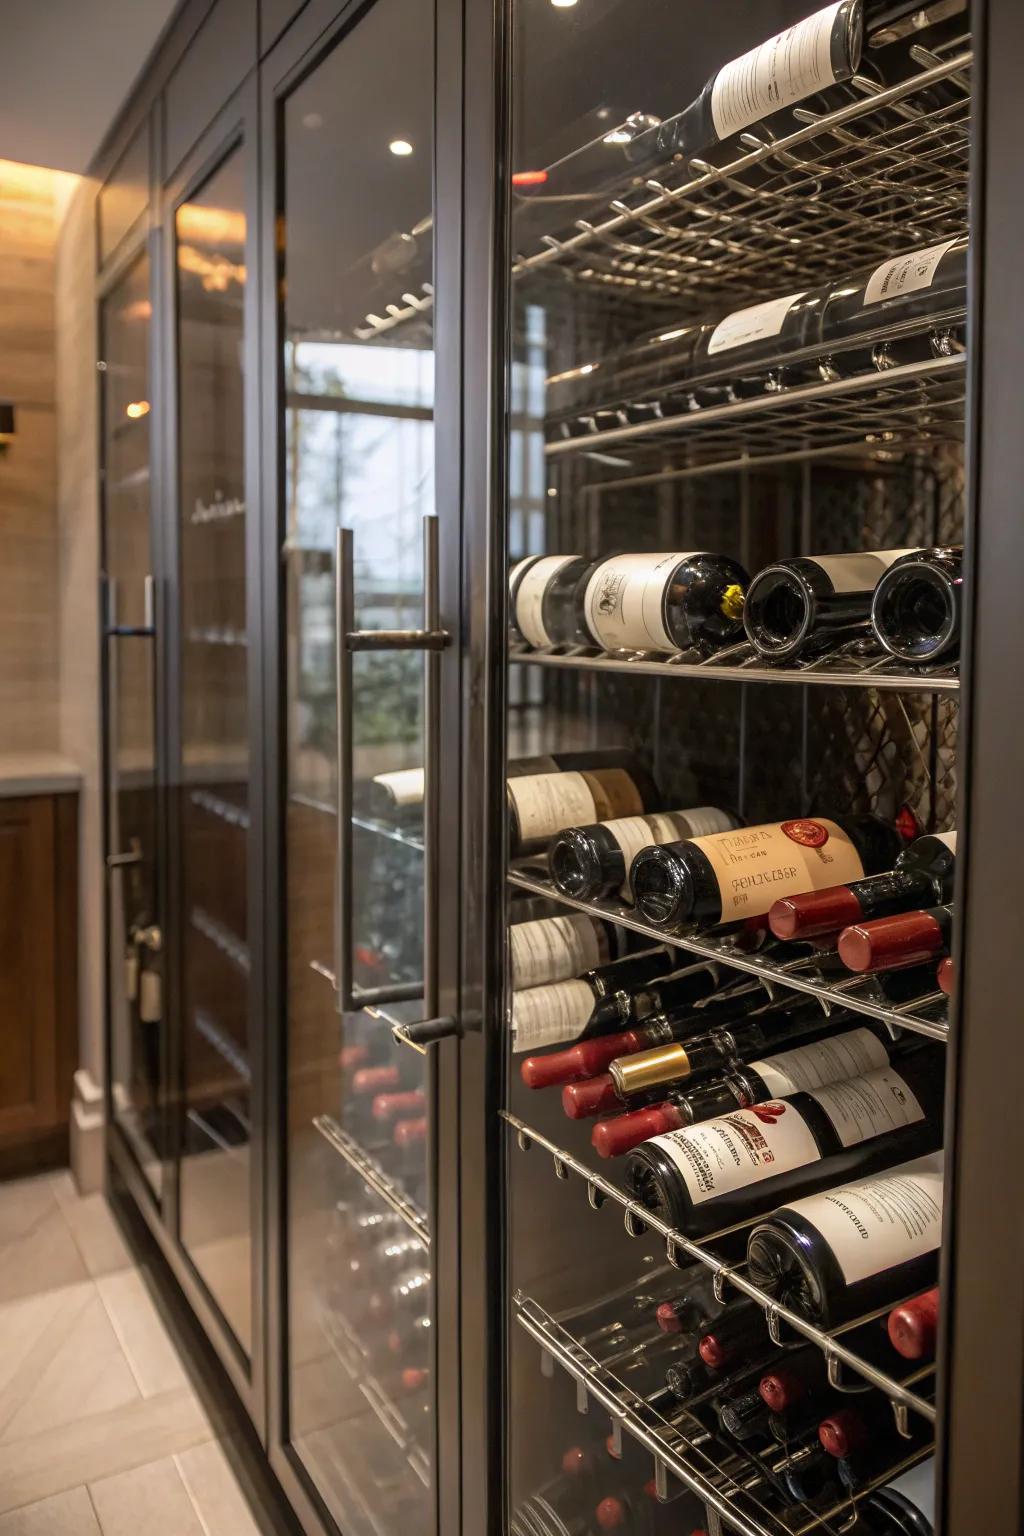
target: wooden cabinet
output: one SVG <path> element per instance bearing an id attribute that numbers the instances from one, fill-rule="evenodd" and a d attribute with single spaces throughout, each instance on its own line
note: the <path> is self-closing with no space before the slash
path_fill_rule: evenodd
<path id="1" fill-rule="evenodd" d="M 70 794 L 0 800 L 0 1130 L 0 1175 L 63 1162 L 67 1155 L 68 1122 L 77 1039 L 77 796 Z"/>

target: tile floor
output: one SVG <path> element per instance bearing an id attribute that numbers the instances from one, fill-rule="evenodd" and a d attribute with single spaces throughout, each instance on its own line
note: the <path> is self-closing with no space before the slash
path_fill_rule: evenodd
<path id="1" fill-rule="evenodd" d="M 67 1171 L 0 1185 L 0 1536 L 139 1536 L 257 1536 L 274 1528 L 263 1515 L 257 1522 L 139 1270 L 135 1267 L 103 1195 L 80 1198 Z"/>

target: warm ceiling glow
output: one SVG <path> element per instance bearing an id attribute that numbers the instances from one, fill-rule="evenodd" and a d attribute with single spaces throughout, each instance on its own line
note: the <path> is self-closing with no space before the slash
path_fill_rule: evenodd
<path id="1" fill-rule="evenodd" d="M 578 0 L 551 0 L 551 4 L 557 8 L 568 8 L 576 4 Z"/>
<path id="2" fill-rule="evenodd" d="M 209 292 L 226 292 L 232 284 L 244 285 L 246 275 L 245 263 L 233 263 L 223 256 L 208 256 L 191 246 L 182 244 L 178 246 L 177 261 L 178 269 L 199 276 L 203 288 Z"/>
<path id="3" fill-rule="evenodd" d="M 144 417 L 151 409 L 149 401 L 142 401 L 130 402 L 125 409 L 126 414 L 130 419 L 135 420 Z"/>
<path id="4" fill-rule="evenodd" d="M 388 146 L 391 153 L 399 157 L 405 157 L 413 154 L 413 147 L 411 143 L 403 139 L 394 139 Z"/>
<path id="5" fill-rule="evenodd" d="M 195 203 L 185 203 L 178 208 L 176 215 L 176 232 L 180 240 L 190 240 L 222 247 L 229 244 L 244 245 L 246 232 L 245 214 L 239 210 L 210 207 Z"/>

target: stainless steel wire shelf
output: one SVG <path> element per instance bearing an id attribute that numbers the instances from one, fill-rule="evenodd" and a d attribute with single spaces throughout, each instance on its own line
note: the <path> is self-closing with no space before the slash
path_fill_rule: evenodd
<path id="1" fill-rule="evenodd" d="M 706 311 L 743 293 L 784 292 L 795 283 L 805 287 L 839 271 L 852 272 L 900 249 L 911 249 L 964 233 L 967 208 L 971 51 L 931 51 L 917 45 L 909 53 L 914 72 L 888 87 L 859 73 L 849 84 L 792 110 L 793 129 L 777 139 L 764 124 L 740 134 L 735 155 L 717 166 L 700 159 L 668 165 L 629 188 L 590 218 L 578 219 L 567 233 L 541 235 L 536 249 L 521 252 L 513 266 L 520 278 L 552 269 L 580 283 L 640 296 L 687 299 Z"/>
<path id="2" fill-rule="evenodd" d="M 399 1406 L 395 1402 L 372 1369 L 367 1350 L 357 1331 L 335 1307 L 320 1318 L 324 1333 L 350 1379 L 406 1460 L 410 1468 L 425 1488 L 430 1487 L 430 1464 L 427 1454 L 417 1440 Z"/>
<path id="3" fill-rule="evenodd" d="M 803 1536 L 807 1533 L 848 1529 L 856 1518 L 856 1501 L 916 1464 L 928 1454 L 928 1446 L 921 1447 L 880 1474 L 838 1505 L 812 1511 L 808 1505 L 786 1508 L 772 1491 L 770 1478 L 799 1463 L 806 1453 L 787 1454 L 781 1447 L 766 1455 L 740 1454 L 720 1441 L 686 1410 L 667 1418 L 654 1404 L 631 1390 L 591 1354 L 536 1301 L 517 1291 L 513 1298 L 517 1323 L 538 1344 L 544 1356 L 554 1362 L 576 1382 L 578 1411 L 586 1412 L 592 1399 L 610 1416 L 614 1436 L 626 1432 L 653 1455 L 656 1491 L 663 1497 L 672 1476 L 705 1502 L 729 1528 L 746 1536 Z"/>
<path id="4" fill-rule="evenodd" d="M 654 470 L 671 458 L 674 467 L 736 469 L 763 459 L 774 462 L 793 457 L 806 458 L 857 447 L 868 457 L 891 462 L 914 450 L 964 441 L 966 356 L 954 354 L 826 382 L 798 385 L 719 405 L 708 406 L 568 438 L 557 438 L 544 445 L 549 460 L 578 455 L 596 460 L 607 479 L 609 469 Z"/>
<path id="5" fill-rule="evenodd" d="M 510 649 L 509 660 L 515 663 L 580 671 L 628 673 L 661 677 L 720 678 L 733 681 L 823 685 L 838 687 L 867 687 L 878 690 L 953 693 L 961 686 L 957 664 L 910 670 L 884 652 L 859 650 L 859 643 L 847 643 L 809 661 L 785 667 L 767 665 L 746 641 L 726 648 L 706 659 L 691 651 L 663 657 L 647 652 L 601 653 L 580 648 L 535 650 L 523 647 Z"/>
<path id="6" fill-rule="evenodd" d="M 742 952 L 730 939 L 704 935 L 683 936 L 669 935 L 642 920 L 633 908 L 608 900 L 581 901 L 560 893 L 553 884 L 538 873 L 519 868 L 508 871 L 510 882 L 525 890 L 631 929 L 658 943 L 664 943 L 758 977 L 770 993 L 776 986 L 815 995 L 827 1015 L 835 1008 L 845 1008 L 883 1021 L 891 1028 L 904 1028 L 932 1039 L 947 1041 L 949 1033 L 945 996 L 938 991 L 895 1006 L 885 1001 L 872 977 L 855 975 L 837 982 L 825 980 L 813 956 L 780 962 L 770 948 L 765 952 Z"/>
<path id="7" fill-rule="evenodd" d="M 383 1203 L 398 1215 L 425 1247 L 430 1246 L 430 1233 L 427 1215 L 357 1142 L 330 1115 L 320 1115 L 313 1118 L 314 1127 Z"/>
<path id="8" fill-rule="evenodd" d="M 830 1384 L 840 1392 L 861 1392 L 872 1386 L 885 1394 L 892 1403 L 896 1427 L 901 1436 L 908 1437 L 911 1411 L 930 1423 L 935 1423 L 936 1408 L 914 1388 L 934 1377 L 934 1367 L 929 1364 L 898 1380 L 863 1358 L 844 1341 L 844 1336 L 888 1314 L 888 1307 L 866 1314 L 832 1330 L 823 1330 L 786 1307 L 748 1279 L 742 1265 L 730 1265 L 713 1251 L 714 1233 L 699 1244 L 678 1232 L 620 1189 L 610 1179 L 594 1171 L 507 1110 L 500 1114 L 516 1134 L 518 1148 L 528 1152 L 534 1144 L 551 1154 L 555 1175 L 565 1181 L 573 1175 L 583 1180 L 591 1207 L 598 1210 L 609 1200 L 622 1208 L 627 1232 L 634 1238 L 653 1230 L 665 1240 L 668 1262 L 679 1268 L 687 1261 L 696 1261 L 713 1271 L 715 1295 L 722 1301 L 729 1286 L 758 1304 L 765 1312 L 767 1334 L 773 1343 L 783 1347 L 795 1335 L 814 1344 L 825 1354 Z M 844 1374 L 844 1367 L 858 1378 L 853 1384 Z M 724 1230 L 736 1231 L 748 1222 Z M 895 1298 L 893 1306 L 906 1298 Z"/>

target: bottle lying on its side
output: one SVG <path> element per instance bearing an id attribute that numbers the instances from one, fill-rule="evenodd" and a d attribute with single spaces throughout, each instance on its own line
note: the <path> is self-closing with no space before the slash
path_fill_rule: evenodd
<path id="1" fill-rule="evenodd" d="M 902 852 L 891 870 L 860 880 L 785 897 L 775 902 L 768 913 L 769 926 L 776 936 L 785 940 L 808 939 L 836 933 L 851 925 L 949 901 L 953 892 L 957 839 L 956 831 L 919 836 Z"/>
<path id="2" fill-rule="evenodd" d="M 790 662 L 868 632 L 874 592 L 884 572 L 904 557 L 921 553 L 917 550 L 896 549 L 875 552 L 811 555 L 776 562 L 760 570 L 750 582 L 744 603 L 743 624 L 749 642 L 766 662 Z"/>

